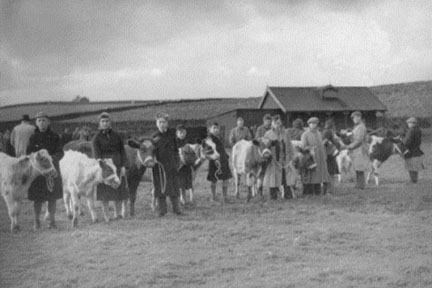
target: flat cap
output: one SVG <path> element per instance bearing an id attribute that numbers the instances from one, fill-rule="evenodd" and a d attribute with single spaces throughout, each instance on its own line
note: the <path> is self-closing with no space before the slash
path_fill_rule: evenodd
<path id="1" fill-rule="evenodd" d="M 307 124 L 314 123 L 319 123 L 319 119 L 316 117 L 312 117 L 308 119 Z"/>
<path id="2" fill-rule="evenodd" d="M 35 119 L 41 118 L 45 118 L 49 119 L 48 114 L 44 112 L 40 111 L 42 112 L 38 112 L 35 116 Z"/>
<path id="3" fill-rule="evenodd" d="M 355 116 L 362 117 L 362 113 L 359 111 L 355 111 L 351 114 L 351 118 L 353 118 Z"/>
<path id="4" fill-rule="evenodd" d="M 24 121 L 30 121 L 30 118 L 28 114 L 23 114 L 21 120 Z"/>
<path id="5" fill-rule="evenodd" d="M 411 117 L 405 122 L 409 123 L 413 123 L 417 124 L 418 122 L 418 121 L 415 117 Z"/>
<path id="6" fill-rule="evenodd" d="M 99 120 L 102 119 L 110 119 L 110 114 L 106 112 L 103 112 L 99 114 L 98 118 Z"/>

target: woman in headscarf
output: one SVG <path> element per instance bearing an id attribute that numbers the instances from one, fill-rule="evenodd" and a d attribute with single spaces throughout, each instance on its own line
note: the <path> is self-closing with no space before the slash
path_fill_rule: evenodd
<path id="1" fill-rule="evenodd" d="M 424 154 L 420 148 L 422 135 L 420 128 L 418 126 L 418 122 L 416 118 L 412 117 L 407 120 L 408 130 L 405 137 L 404 137 L 403 141 L 408 151 L 404 154 L 405 160 L 405 166 L 409 173 L 410 179 L 412 183 L 417 183 L 418 179 L 418 175 L 419 171 L 424 169 L 423 154 Z"/>
<path id="2" fill-rule="evenodd" d="M 121 179 L 121 185 L 116 189 L 103 183 L 97 186 L 97 200 L 101 201 L 104 215 L 107 215 L 109 201 L 115 201 L 114 219 L 124 218 L 126 214 L 126 201 L 128 198 L 128 191 L 126 187 L 125 179 L 126 167 L 128 166 L 128 162 L 124 147 L 123 141 L 119 134 L 112 129 L 112 122 L 109 114 L 103 111 L 98 118 L 99 124 L 98 131 L 92 141 L 93 157 L 96 159 L 111 158 L 117 169 L 117 173 Z M 109 220 L 107 217 L 105 220 Z"/>
<path id="3" fill-rule="evenodd" d="M 323 194 L 325 194 L 327 186 L 330 181 L 330 176 L 328 172 L 326 159 L 327 157 L 325 150 L 323 141 L 320 133 L 318 129 L 319 119 L 316 117 L 312 117 L 306 122 L 309 126 L 308 130 L 302 134 L 301 139 L 301 144 L 303 148 L 311 151 L 315 158 L 316 167 L 310 170 L 310 177 L 307 178 L 307 183 L 303 183 L 304 190 L 304 194 L 310 194 L 321 195 L 321 184 L 323 184 L 324 188 Z"/>

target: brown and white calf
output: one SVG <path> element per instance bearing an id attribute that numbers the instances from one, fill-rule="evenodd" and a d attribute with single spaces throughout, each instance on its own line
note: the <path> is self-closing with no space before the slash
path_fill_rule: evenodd
<path id="1" fill-rule="evenodd" d="M 80 197 L 86 198 L 91 217 L 93 222 L 97 222 L 97 216 L 94 205 L 95 192 L 97 185 L 103 183 L 117 189 L 121 182 L 116 172 L 116 167 L 113 163 L 112 159 L 93 159 L 82 153 L 77 151 L 66 151 L 63 158 L 60 161 L 60 170 L 62 171 L 63 191 L 63 197 L 67 215 L 72 221 L 72 227 L 76 227 L 78 223 L 78 218 L 80 207 Z M 106 213 L 108 207 L 103 207 L 103 215 L 106 222 L 110 221 Z"/>
<path id="2" fill-rule="evenodd" d="M 52 162 L 52 158 L 45 149 L 39 151 L 26 156 L 22 156 L 18 158 L 11 157 L 5 154 L 0 152 L 0 191 L 3 198 L 5 200 L 11 222 L 11 231 L 18 231 L 20 228 L 18 224 L 18 218 L 20 210 L 20 206 L 23 199 L 27 197 L 28 190 L 31 184 L 36 177 L 42 175 L 42 176 L 55 178 L 57 176 L 57 172 Z"/>
<path id="3" fill-rule="evenodd" d="M 269 139 L 261 138 L 262 139 L 249 141 L 247 140 L 241 140 L 234 145 L 232 149 L 232 167 L 234 176 L 235 188 L 235 194 L 236 198 L 240 198 L 240 194 L 239 190 L 241 176 L 244 175 L 246 184 L 248 191 L 246 202 L 249 202 L 257 193 L 257 189 L 262 186 L 262 181 L 263 181 L 265 165 L 266 161 L 270 159 L 271 155 L 270 146 L 271 141 Z"/>

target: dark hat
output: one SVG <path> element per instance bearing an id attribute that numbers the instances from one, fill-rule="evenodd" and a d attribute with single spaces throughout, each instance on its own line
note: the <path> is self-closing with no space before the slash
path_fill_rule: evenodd
<path id="1" fill-rule="evenodd" d="M 35 116 L 35 119 L 41 118 L 45 118 L 49 119 L 48 115 L 47 114 L 47 113 L 40 111 L 42 112 L 38 112 Z"/>
<path id="2" fill-rule="evenodd" d="M 165 119 L 167 122 L 169 118 L 169 115 L 167 113 L 163 112 L 157 112 L 155 116 L 156 120 L 163 119 Z"/>
<path id="3" fill-rule="evenodd" d="M 180 124 L 176 126 L 176 129 L 177 131 L 182 130 L 186 130 L 186 127 L 182 124 Z"/>
<path id="4" fill-rule="evenodd" d="M 308 119 L 307 124 L 313 123 L 317 123 L 318 124 L 320 122 L 318 118 L 316 117 L 312 117 Z"/>
<path id="5" fill-rule="evenodd" d="M 21 120 L 24 121 L 30 121 L 30 118 L 28 114 L 23 114 Z"/>
<path id="6" fill-rule="evenodd" d="M 355 116 L 362 117 L 362 113 L 359 111 L 355 111 L 351 114 L 351 118 L 353 118 Z"/>
<path id="7" fill-rule="evenodd" d="M 412 123 L 417 124 L 418 122 L 418 121 L 415 117 L 411 117 L 409 118 L 408 118 L 406 122 L 408 123 Z"/>
<path id="8" fill-rule="evenodd" d="M 263 120 L 271 120 L 271 115 L 270 114 L 266 114 L 263 116 Z"/>
<path id="9" fill-rule="evenodd" d="M 99 114 L 98 118 L 99 120 L 104 119 L 110 119 L 110 114 L 106 112 L 101 112 L 103 113 Z"/>

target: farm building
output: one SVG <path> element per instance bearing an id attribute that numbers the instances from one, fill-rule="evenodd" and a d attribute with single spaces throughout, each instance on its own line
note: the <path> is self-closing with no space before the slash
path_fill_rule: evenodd
<path id="1" fill-rule="evenodd" d="M 305 121 L 312 116 L 318 117 L 322 123 L 327 119 L 331 118 L 335 120 L 337 128 L 346 128 L 352 126 L 350 115 L 353 111 L 361 111 L 366 122 L 368 128 L 375 129 L 382 126 L 384 114 L 387 109 L 383 103 L 366 87 L 337 87 L 329 85 L 324 87 L 267 87 L 260 103 L 257 109 L 281 109 L 285 115 L 285 119 L 287 123 L 291 123 L 295 118 L 300 118 Z"/>
<path id="2" fill-rule="evenodd" d="M 312 116 L 318 117 L 322 123 L 327 119 L 331 118 L 335 120 L 337 128 L 346 128 L 352 126 L 350 115 L 353 111 L 361 111 L 364 116 L 368 128 L 373 129 L 380 127 L 383 123 L 384 112 L 387 110 L 383 103 L 366 87 L 336 87 L 329 85 L 324 87 L 267 87 L 256 109 L 237 109 L 222 113 L 208 118 L 207 122 L 217 121 L 221 127 L 221 134 L 224 140 L 225 145 L 228 145 L 228 138 L 231 129 L 236 126 L 236 121 L 237 117 L 243 117 L 246 126 L 250 128 L 253 132 L 254 128 L 262 124 L 262 119 L 265 114 L 281 114 L 285 127 L 290 127 L 293 120 L 300 117 L 305 123 Z"/>

